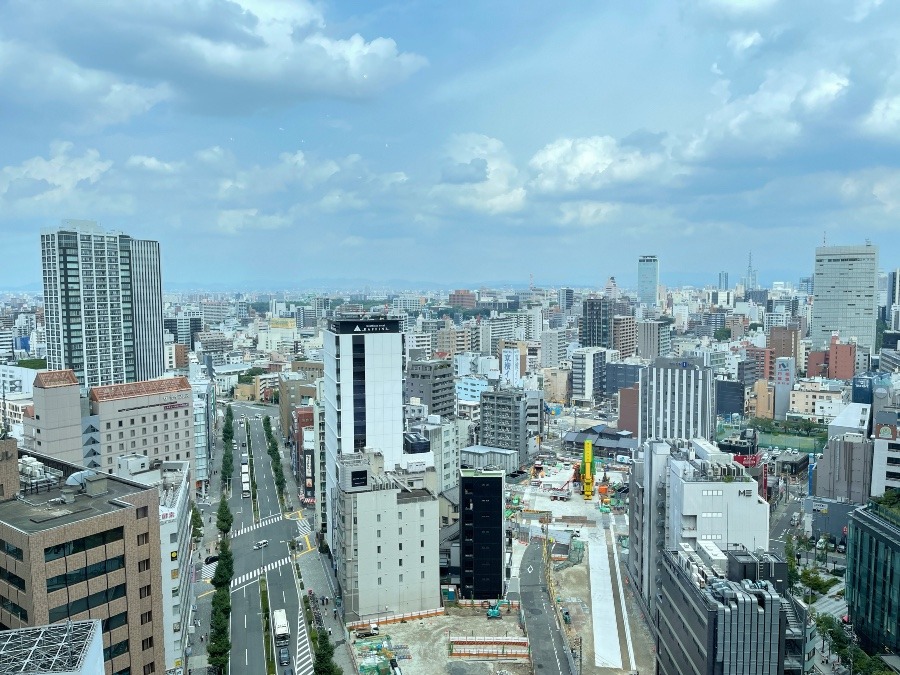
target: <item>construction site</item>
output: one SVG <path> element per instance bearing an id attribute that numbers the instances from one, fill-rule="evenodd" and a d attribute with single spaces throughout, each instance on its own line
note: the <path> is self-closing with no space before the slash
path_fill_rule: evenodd
<path id="1" fill-rule="evenodd" d="M 539 622 L 563 633 L 564 642 L 562 672 L 610 675 L 652 671 L 655 661 L 653 642 L 628 582 L 625 563 L 628 553 L 627 490 L 628 465 L 605 458 L 594 458 L 588 442 L 580 458 L 544 457 L 535 463 L 521 484 L 507 484 L 505 517 L 513 537 L 507 598 L 499 601 L 447 601 L 444 613 L 380 626 L 380 635 L 352 640 L 360 673 L 391 673 L 391 659 L 403 673 L 429 674 L 524 673 L 537 672 L 546 656 L 529 638 Z M 540 548 L 542 587 L 548 589 L 549 610 L 529 617 L 519 603 L 521 575 L 533 572 L 532 566 L 521 563 L 528 547 Z"/>

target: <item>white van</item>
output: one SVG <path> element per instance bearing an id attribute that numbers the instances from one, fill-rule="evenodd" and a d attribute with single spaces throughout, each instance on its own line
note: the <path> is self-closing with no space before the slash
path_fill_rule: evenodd
<path id="1" fill-rule="evenodd" d="M 791 526 L 795 526 L 799 525 L 800 517 L 798 513 L 794 513 L 791 518 Z"/>

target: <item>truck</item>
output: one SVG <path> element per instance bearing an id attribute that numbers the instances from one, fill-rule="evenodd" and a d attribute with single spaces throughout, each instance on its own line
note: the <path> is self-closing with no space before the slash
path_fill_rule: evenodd
<path id="1" fill-rule="evenodd" d="M 245 475 L 242 480 L 242 498 L 251 498 L 251 486 L 250 482 L 249 475 Z"/>
<path id="2" fill-rule="evenodd" d="M 276 647 L 285 646 L 289 644 L 291 635 L 287 617 L 286 610 L 282 609 L 273 610 L 272 623 L 274 640 Z"/>
<path id="3" fill-rule="evenodd" d="M 358 639 L 373 637 L 379 635 L 379 628 L 377 624 L 370 624 L 368 628 L 360 628 L 355 631 L 355 637 Z"/>

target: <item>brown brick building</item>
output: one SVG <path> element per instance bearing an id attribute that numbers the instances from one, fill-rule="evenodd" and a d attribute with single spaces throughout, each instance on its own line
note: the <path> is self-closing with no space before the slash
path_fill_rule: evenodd
<path id="1" fill-rule="evenodd" d="M 163 610 L 161 600 L 159 502 L 158 489 L 99 473 L 83 471 L 80 467 L 34 453 L 20 457 L 14 440 L 0 441 L 0 526 L 0 628 L 28 627 L 71 620 L 98 619 L 102 622 L 104 654 L 107 675 L 126 673 L 133 675 L 165 672 Z M 24 459 L 20 477 L 19 459 Z"/>

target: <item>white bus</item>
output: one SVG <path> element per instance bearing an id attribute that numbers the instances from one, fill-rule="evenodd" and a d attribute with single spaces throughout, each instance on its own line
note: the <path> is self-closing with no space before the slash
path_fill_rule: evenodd
<path id="1" fill-rule="evenodd" d="M 242 498 L 251 498 L 251 488 L 249 476 L 245 475 L 242 481 Z"/>
<path id="2" fill-rule="evenodd" d="M 289 644 L 290 640 L 290 630 L 285 609 L 274 610 L 272 620 L 274 641 L 276 646 L 284 646 Z"/>

